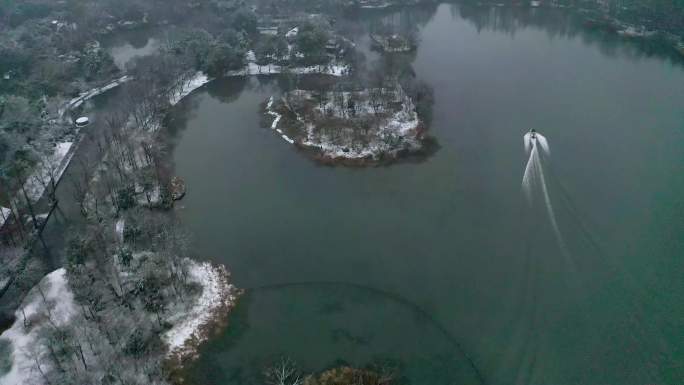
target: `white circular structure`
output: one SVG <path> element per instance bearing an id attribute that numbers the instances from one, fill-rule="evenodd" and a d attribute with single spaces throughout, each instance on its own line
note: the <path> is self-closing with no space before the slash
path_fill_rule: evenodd
<path id="1" fill-rule="evenodd" d="M 85 117 L 79 117 L 79 118 L 75 120 L 75 122 L 76 126 L 81 127 L 87 126 L 89 123 L 89 118 Z"/>

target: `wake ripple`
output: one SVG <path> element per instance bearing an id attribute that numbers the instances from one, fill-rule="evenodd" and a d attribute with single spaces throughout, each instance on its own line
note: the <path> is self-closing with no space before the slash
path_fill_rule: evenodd
<path id="1" fill-rule="evenodd" d="M 543 168 L 540 150 L 547 156 L 551 155 L 547 139 L 542 135 L 537 132 L 534 139 L 529 132 L 524 137 L 525 150 L 530 154 L 523 177 L 522 183 L 522 187 L 528 202 L 531 206 L 534 202 L 535 196 L 535 192 L 541 192 L 545 207 L 553 230 L 562 251 L 567 254 L 567 248 L 559 227 L 549 193 Z"/>

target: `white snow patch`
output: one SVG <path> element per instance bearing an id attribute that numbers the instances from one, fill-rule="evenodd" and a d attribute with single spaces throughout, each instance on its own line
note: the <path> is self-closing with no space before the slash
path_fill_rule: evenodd
<path id="1" fill-rule="evenodd" d="M 56 184 L 61 178 L 69 163 L 74 154 L 71 150 L 74 142 L 62 142 L 57 144 L 52 155 L 44 158 L 41 163 L 37 165 L 35 170 L 28 178 L 24 184 L 24 187 L 29 198 L 33 202 L 38 201 L 43 195 L 50 184 L 53 178 Z"/>
<path id="2" fill-rule="evenodd" d="M 285 34 L 286 38 L 290 39 L 296 37 L 299 31 L 299 29 L 298 27 L 294 27 Z"/>
<path id="3" fill-rule="evenodd" d="M 275 114 L 277 115 L 272 123 L 271 129 L 276 129 L 277 125 L 282 117 L 283 116 L 279 114 Z M 282 131 L 280 129 L 276 130 L 280 133 L 282 133 Z"/>
<path id="4" fill-rule="evenodd" d="M 174 325 L 162 337 L 169 347 L 169 355 L 189 353 L 192 348 L 187 346 L 188 342 L 194 340 L 202 340 L 201 328 L 209 322 L 216 316 L 216 312 L 226 305 L 230 305 L 235 299 L 233 286 L 227 283 L 225 270 L 221 267 L 215 267 L 206 262 L 202 263 L 191 261 L 189 268 L 189 280 L 198 283 L 202 286 L 202 293 L 200 297 L 193 301 L 193 306 L 187 311 L 168 319 Z"/>
<path id="5" fill-rule="evenodd" d="M 124 231 L 125 221 L 123 218 L 119 218 L 116 223 L 115 226 L 115 233 L 119 242 L 123 242 L 124 240 Z"/>
<path id="6" fill-rule="evenodd" d="M 43 348 L 38 341 L 38 337 L 41 330 L 48 325 L 46 305 L 35 286 L 29 293 L 21 305 L 27 318 L 32 324 L 28 331 L 23 324 L 23 315 L 21 309 L 15 312 L 16 319 L 11 328 L 3 332 L 0 338 L 9 341 L 11 345 L 11 355 L 12 369 L 0 378 L 0 385 L 7 385 L 28 384 L 37 385 L 45 383 L 35 368 L 34 354 L 41 353 Z M 58 326 L 65 325 L 78 311 L 72 293 L 68 287 L 65 268 L 61 268 L 45 276 L 39 283 L 43 289 L 47 302 L 51 308 L 50 313 L 52 321 Z"/>
<path id="7" fill-rule="evenodd" d="M 7 219 L 9 219 L 10 213 L 11 215 L 11 210 L 8 208 L 0 206 L 0 227 L 1 229 L 4 225 Z"/>
<path id="8" fill-rule="evenodd" d="M 229 71 L 225 76 L 269 75 L 279 74 L 287 72 L 295 74 L 324 74 L 334 76 L 344 76 L 350 72 L 350 68 L 348 65 L 340 64 L 331 64 L 300 67 L 292 67 L 282 66 L 275 64 L 260 65 L 250 60 L 244 69 L 239 70 Z"/>
<path id="9" fill-rule="evenodd" d="M 270 97 L 268 103 L 266 107 L 266 112 L 270 115 L 275 117 L 271 125 L 271 129 L 275 130 L 284 140 L 291 144 L 295 144 L 295 141 L 283 133 L 282 129 L 277 128 L 277 126 L 282 117 L 282 115 L 274 111 L 272 108 L 274 101 L 273 97 Z"/>
<path id="10" fill-rule="evenodd" d="M 197 72 L 194 77 L 193 77 L 183 85 L 180 90 L 176 92 L 171 96 L 169 101 L 171 105 L 175 105 L 181 101 L 185 97 L 195 90 L 206 84 L 212 80 L 208 76 L 201 72 Z"/>

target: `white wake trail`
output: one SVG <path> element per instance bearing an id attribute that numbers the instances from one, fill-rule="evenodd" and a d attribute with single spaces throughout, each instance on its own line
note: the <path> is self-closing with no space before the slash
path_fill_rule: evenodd
<path id="1" fill-rule="evenodd" d="M 541 185 L 547 210 L 551 224 L 558 241 L 560 247 L 563 252 L 567 254 L 567 249 L 559 228 L 551 201 L 548 191 L 543 170 L 540 165 L 539 169 L 539 173 Z"/>
<path id="2" fill-rule="evenodd" d="M 531 138 L 529 133 L 524 137 L 526 151 L 529 147 L 530 156 L 525 169 L 523 177 L 522 186 L 529 204 L 533 204 L 534 196 L 537 185 L 539 185 L 552 228 L 563 253 L 567 254 L 567 248 L 559 228 L 548 190 L 546 182 L 539 152 L 540 146 L 544 153 L 549 154 L 549 147 L 545 137 L 541 136 L 540 134 L 536 134 L 536 138 Z"/>
<path id="3" fill-rule="evenodd" d="M 542 149 L 542 150 L 548 157 L 550 154 L 550 148 L 547 139 L 542 135 L 538 133 L 536 135 L 536 141 Z"/>
<path id="4" fill-rule="evenodd" d="M 526 149 L 530 154 L 528 161 L 526 165 L 523 177 L 522 184 L 523 191 L 524 191 L 529 203 L 531 204 L 533 197 L 532 198 L 533 185 L 536 181 L 538 158 L 536 147 L 532 143 L 531 141 L 525 141 Z M 529 145 L 530 150 L 527 149 Z"/>

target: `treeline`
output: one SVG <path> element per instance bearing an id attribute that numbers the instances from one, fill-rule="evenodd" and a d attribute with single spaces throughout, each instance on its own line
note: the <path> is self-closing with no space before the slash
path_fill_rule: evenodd
<path id="1" fill-rule="evenodd" d="M 643 27 L 647 30 L 669 35 L 675 38 L 684 39 L 684 1 L 680 0 L 543 0 L 538 3 L 543 7 L 561 7 L 582 10 L 586 18 L 606 17 L 623 24 Z M 488 4 L 530 5 L 530 1 L 508 0 L 467 0 L 463 4 L 477 5 Z"/>
<path id="2" fill-rule="evenodd" d="M 608 0 L 606 8 L 610 14 L 615 16 L 621 21 L 632 24 L 642 25 L 651 30 L 667 32 L 678 35 L 684 40 L 684 1 L 680 0 Z"/>

